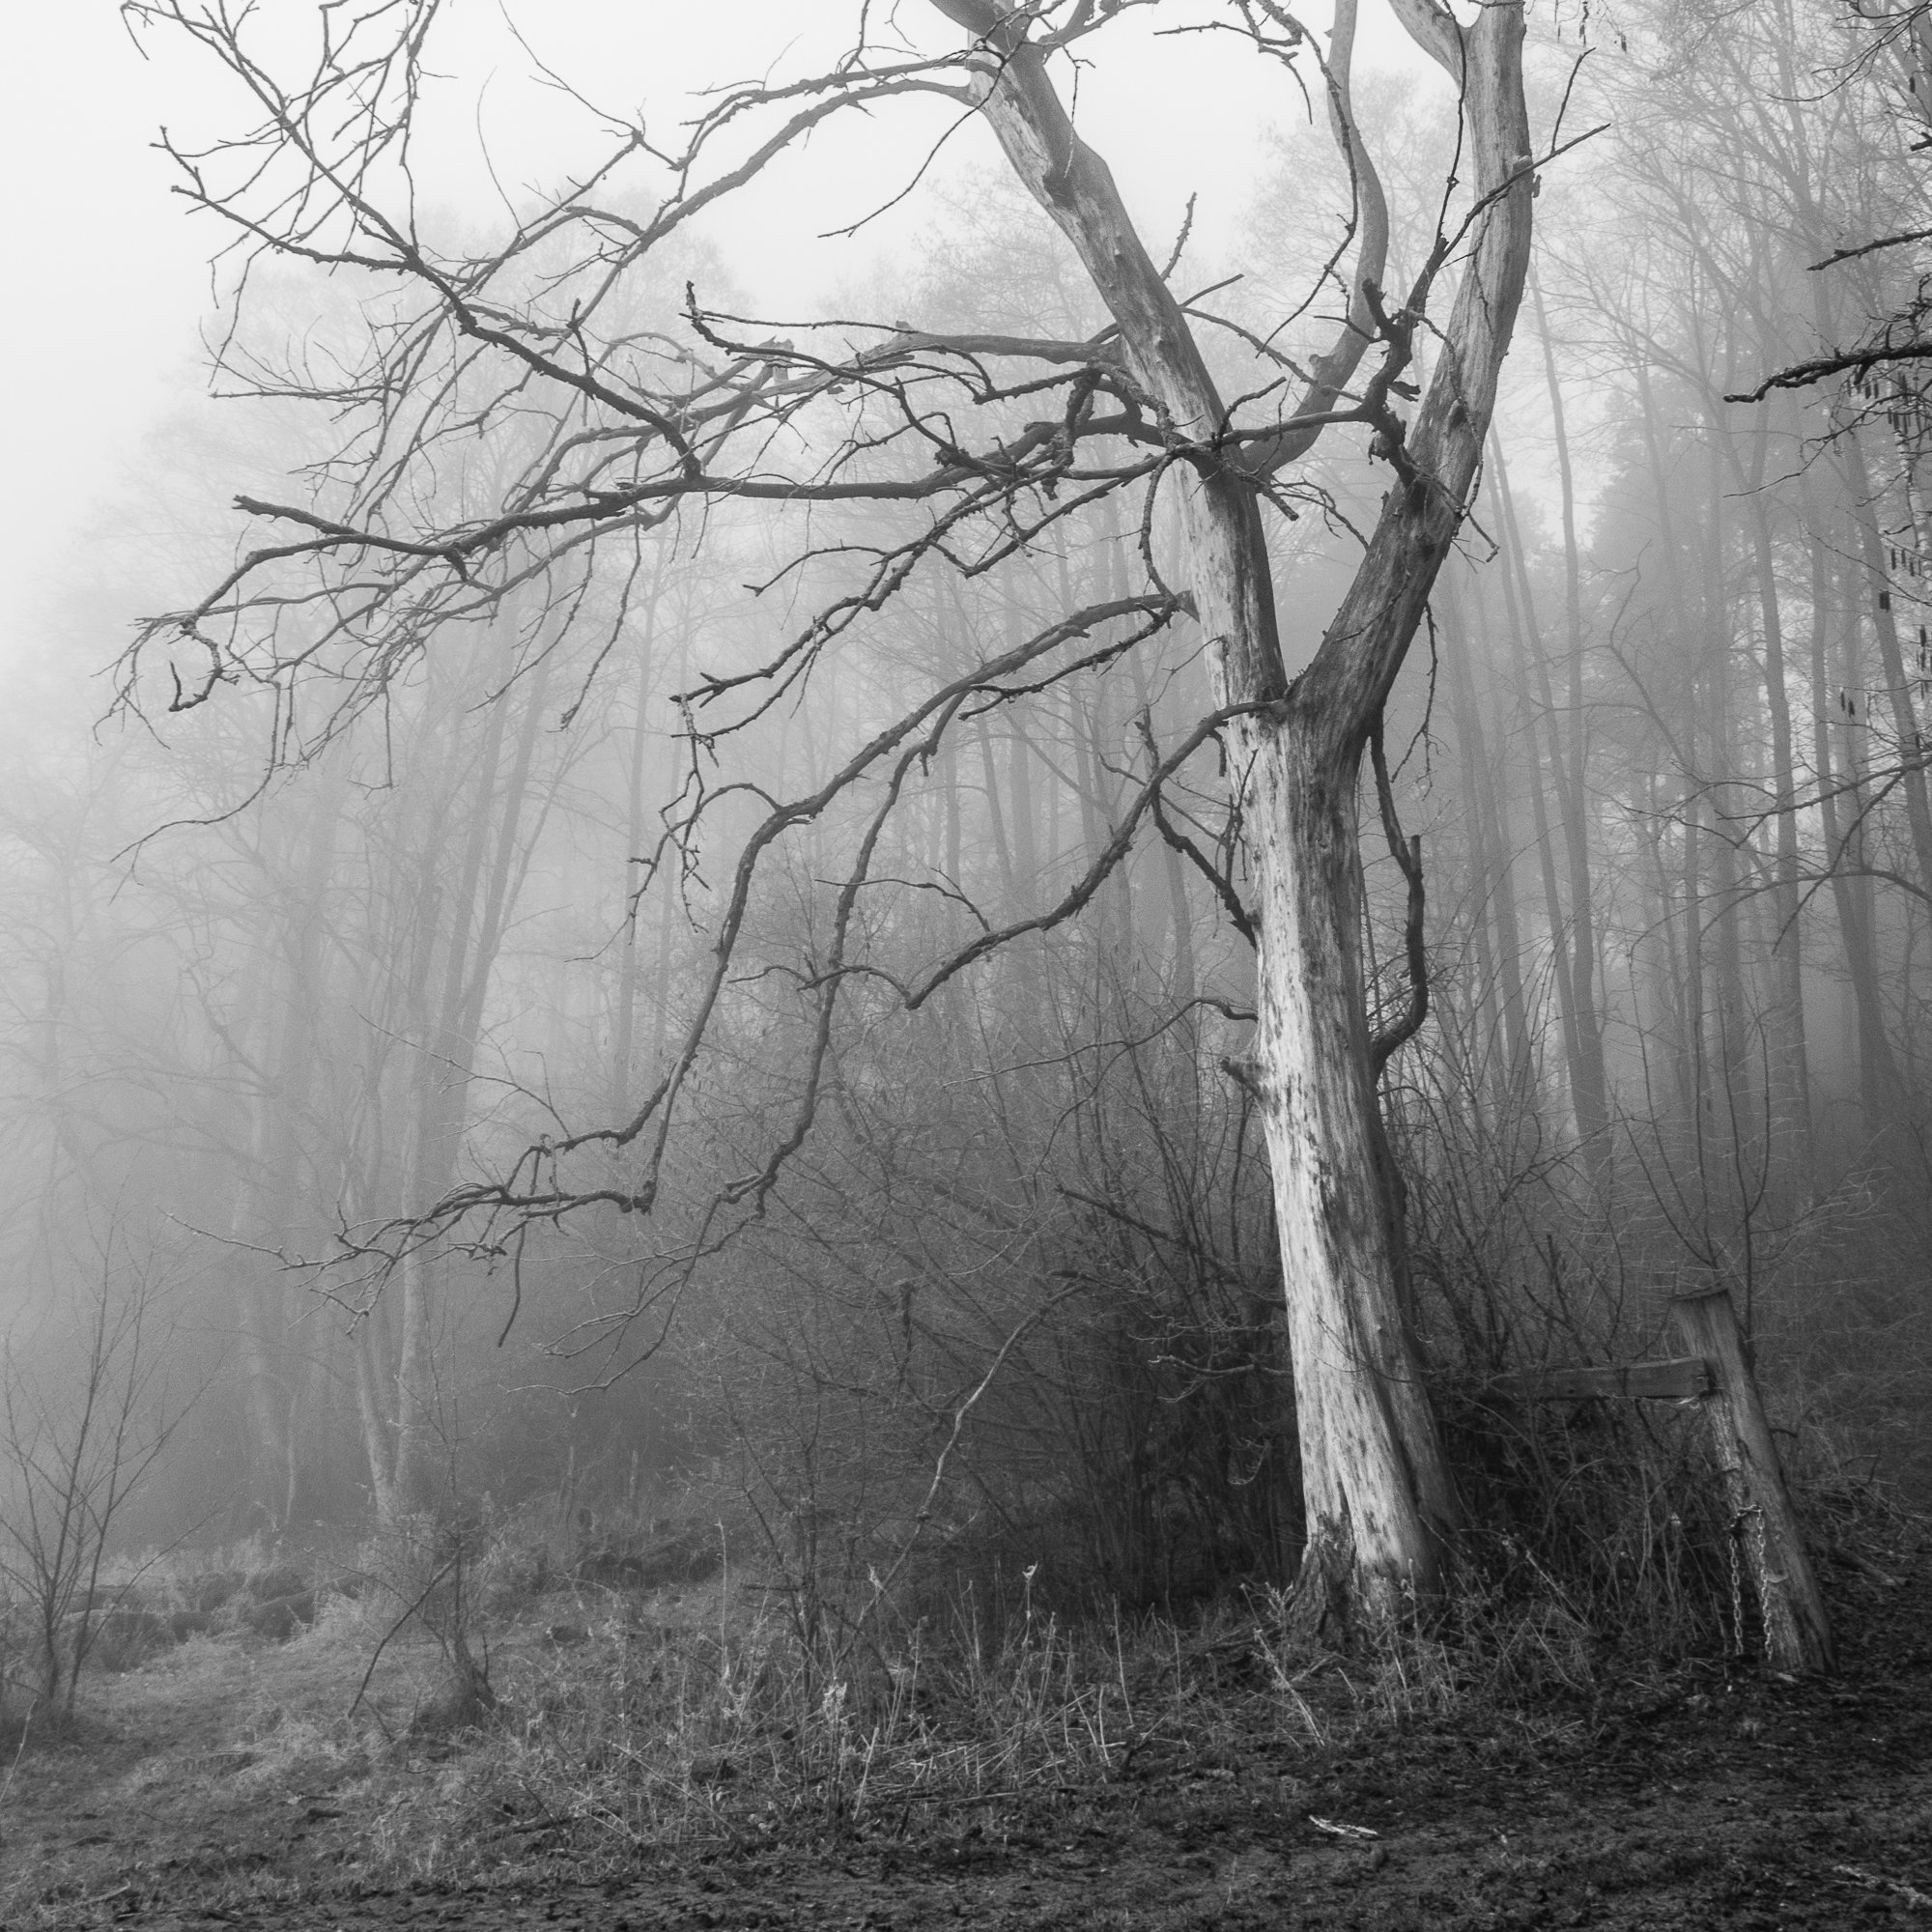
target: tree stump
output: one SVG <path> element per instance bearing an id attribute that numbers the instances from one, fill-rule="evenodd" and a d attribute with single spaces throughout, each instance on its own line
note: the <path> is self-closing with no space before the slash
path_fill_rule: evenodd
<path id="1" fill-rule="evenodd" d="M 1709 1362 L 1717 1386 L 1701 1400 L 1709 1422 L 1714 1454 L 1723 1477 L 1737 1559 L 1749 1571 L 1762 1614 L 1767 1663 L 1788 1672 L 1822 1673 L 1834 1668 L 1834 1654 L 1827 1613 L 1779 1463 L 1729 1293 L 1721 1291 L 1673 1298 L 1672 1317 L 1687 1346 Z"/>

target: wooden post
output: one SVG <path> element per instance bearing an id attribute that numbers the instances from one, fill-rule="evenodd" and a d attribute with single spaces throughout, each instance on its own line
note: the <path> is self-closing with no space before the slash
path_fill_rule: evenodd
<path id="1" fill-rule="evenodd" d="M 1835 1666 L 1828 1615 L 1805 1549 L 1728 1293 L 1718 1291 L 1672 1299 L 1672 1317 L 1687 1346 L 1710 1363 L 1717 1388 L 1702 1400 L 1710 1422 L 1715 1457 L 1722 1472 L 1740 1555 L 1749 1568 L 1762 1611 L 1767 1662 L 1787 1672 L 1828 1672 Z"/>

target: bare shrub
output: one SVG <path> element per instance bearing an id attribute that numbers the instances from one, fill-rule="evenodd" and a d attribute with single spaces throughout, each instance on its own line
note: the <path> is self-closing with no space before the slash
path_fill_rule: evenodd
<path id="1" fill-rule="evenodd" d="M 104 1253 L 95 1286 L 65 1332 L 50 1326 L 34 1335 L 32 1348 L 11 1334 L 0 1350 L 0 1567 L 29 1700 L 29 1714 L 64 1723 L 72 1715 L 80 1671 L 99 1643 L 113 1668 L 173 1638 L 164 1624 L 131 1603 L 132 1580 L 109 1581 L 106 1568 L 111 1537 L 131 1497 L 158 1462 L 195 1397 L 172 1392 L 165 1378 L 166 1335 L 157 1334 L 161 1292 L 145 1273 L 123 1283 Z"/>
<path id="2" fill-rule="evenodd" d="M 478 1634 L 474 1568 L 488 1542 L 487 1525 L 477 1509 L 453 1506 L 444 1510 L 399 1514 L 382 1525 L 366 1552 L 364 1596 L 385 1626 L 373 1650 L 350 1712 L 359 1709 L 384 1651 L 394 1638 L 414 1626 L 428 1633 L 439 1646 L 443 1662 L 442 1681 L 436 1692 L 416 1709 L 410 1723 L 413 1733 L 435 1734 L 463 1729 L 480 1721 L 497 1704 L 486 1649 L 480 1658 L 472 1642 Z"/>

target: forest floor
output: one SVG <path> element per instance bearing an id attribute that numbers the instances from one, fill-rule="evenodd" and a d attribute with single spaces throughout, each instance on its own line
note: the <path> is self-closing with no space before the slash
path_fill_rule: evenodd
<path id="1" fill-rule="evenodd" d="M 824 1804 L 758 1817 L 726 1804 L 664 1839 L 600 1823 L 594 1791 L 564 1816 L 554 1795 L 506 1774 L 504 1735 L 534 1721 L 509 1691 L 484 1731 L 441 1736 L 393 1720 L 430 1693 L 437 1653 L 425 1639 L 390 1643 L 377 1661 L 355 1723 L 344 1718 L 371 1658 L 366 1628 L 327 1616 L 290 1643 L 239 1633 L 196 1636 L 132 1669 L 84 1678 L 81 1716 L 66 1737 L 27 1741 L 0 1775 L 0 1924 L 7 1928 L 277 1926 L 291 1932 L 439 1926 L 634 1932 L 662 1927 L 917 1927 L 1240 1928 L 1823 1927 L 1932 1922 L 1932 1552 L 1918 1522 L 1877 1562 L 1829 1573 L 1843 1669 L 1830 1682 L 1796 1684 L 1706 1658 L 1592 1693 L 1507 1706 L 1486 1696 L 1378 1713 L 1352 1689 L 1354 1717 L 1316 1719 L 1317 1679 L 1293 1698 L 1310 1718 L 1298 1734 L 1264 1714 L 1268 1698 L 1235 1697 L 1214 1722 L 1154 1735 L 1112 1760 L 1113 1776 L 1008 1794 L 916 1793 L 829 1824 Z M 528 1622 L 493 1637 L 492 1677 L 513 1686 L 522 1643 L 531 1663 L 560 1627 Z"/>

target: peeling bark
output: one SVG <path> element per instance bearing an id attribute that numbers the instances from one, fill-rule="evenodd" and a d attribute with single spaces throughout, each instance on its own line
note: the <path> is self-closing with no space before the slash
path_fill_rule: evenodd
<path id="1" fill-rule="evenodd" d="M 1029 14 L 985 0 L 933 0 L 981 43 L 973 93 L 1017 175 L 1072 244 L 1118 327 L 1125 365 L 1162 412 L 1178 450 L 1189 587 L 1207 639 L 1216 705 L 1253 707 L 1229 732 L 1260 907 L 1259 1028 L 1251 1077 L 1265 1117 L 1292 1341 L 1308 1522 L 1299 1612 L 1310 1626 L 1387 1617 L 1439 1587 L 1456 1510 L 1448 1470 L 1400 1304 L 1394 1214 L 1380 1158 L 1359 951 L 1361 886 L 1356 797 L 1361 754 L 1416 630 L 1467 502 L 1526 275 L 1531 214 L 1530 149 L 1520 76 L 1521 7 L 1488 7 L 1466 30 L 1433 0 L 1399 0 L 1398 17 L 1459 85 L 1477 206 L 1457 298 L 1414 427 L 1391 459 L 1397 472 L 1353 584 L 1308 669 L 1291 686 L 1280 647 L 1262 508 L 1268 468 L 1293 442 L 1245 461 L 1221 437 L 1227 415 L 1187 321 L 1134 231 L 1105 163 L 1078 135 L 1028 34 Z"/>

